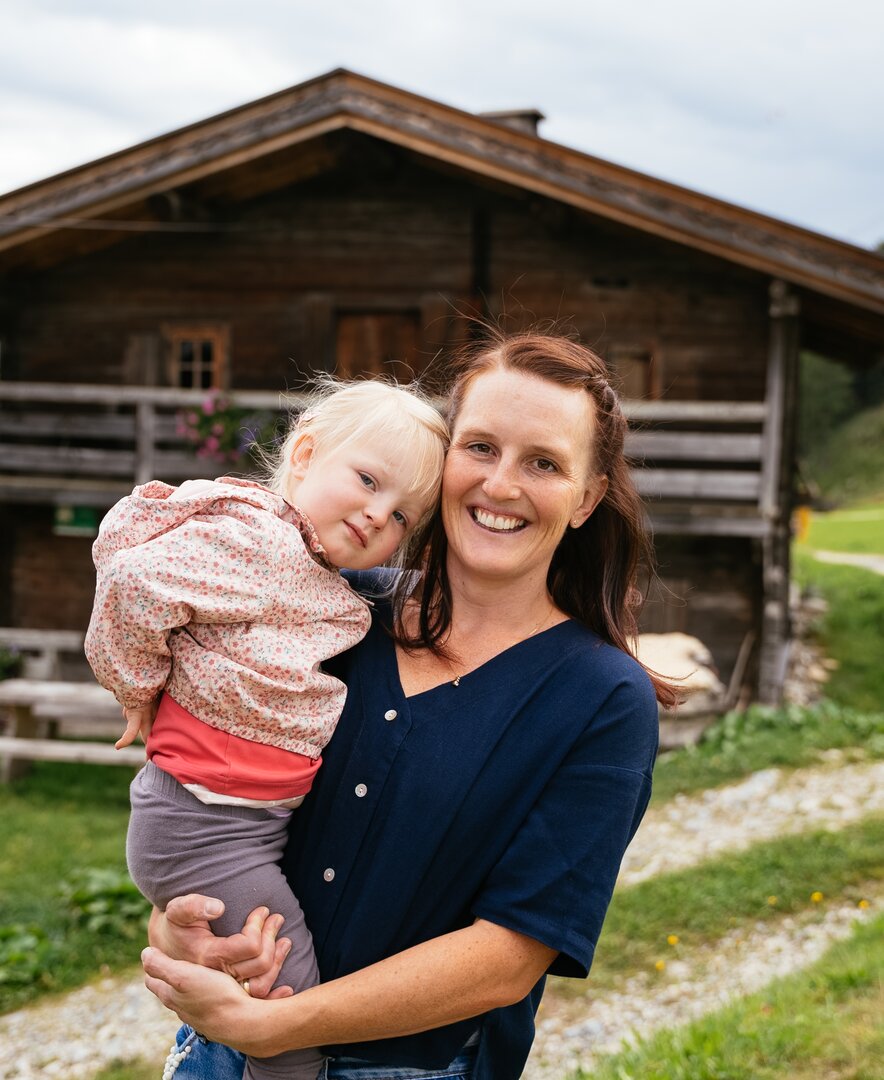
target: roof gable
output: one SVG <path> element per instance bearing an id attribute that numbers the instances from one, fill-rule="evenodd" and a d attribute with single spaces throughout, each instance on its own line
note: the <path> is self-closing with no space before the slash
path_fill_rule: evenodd
<path id="1" fill-rule="evenodd" d="M 502 124 L 499 120 L 462 111 L 344 70 L 336 71 L 31 185 L 0 198 L 0 252 L 65 228 L 65 220 L 117 215 L 133 203 L 344 127 L 359 131 L 473 173 L 543 195 L 643 232 L 664 238 L 884 315 L 884 259 L 875 253 L 602 160 Z"/>

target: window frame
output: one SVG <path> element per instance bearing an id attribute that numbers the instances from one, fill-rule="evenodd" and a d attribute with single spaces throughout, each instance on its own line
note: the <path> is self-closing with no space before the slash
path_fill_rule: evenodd
<path id="1" fill-rule="evenodd" d="M 181 389 L 212 390 L 224 390 L 229 387 L 230 375 L 230 328 L 228 324 L 211 322 L 164 323 L 161 328 L 164 346 L 166 375 L 170 386 Z M 181 377 L 182 365 L 180 355 L 180 345 L 191 340 L 195 345 L 209 341 L 213 347 L 212 375 L 209 386 L 203 386 L 196 376 L 202 372 L 202 362 L 194 354 L 193 376 L 190 387 L 182 386 Z"/>

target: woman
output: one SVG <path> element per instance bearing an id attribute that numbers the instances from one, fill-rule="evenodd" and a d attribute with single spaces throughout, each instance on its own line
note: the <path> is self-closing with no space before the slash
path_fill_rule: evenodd
<path id="1" fill-rule="evenodd" d="M 226 974 L 171 959 L 157 948 L 145 952 L 146 985 L 200 1033 L 260 1057 L 314 1044 L 329 1048 L 328 1076 L 518 1078 L 529 1050 L 545 973 L 585 977 L 624 852 L 646 808 L 657 741 L 657 700 L 671 704 L 675 693 L 632 657 L 638 564 L 649 555 L 640 504 L 622 454 L 626 424 L 599 357 L 568 339 L 529 333 L 483 341 L 461 359 L 449 404 L 452 441 L 444 472 L 441 510 L 416 561 L 422 577 L 410 595 L 404 574 L 392 601 L 377 600 L 372 630 L 334 669 L 348 684 L 347 704 L 314 790 L 292 829 L 285 869 L 310 925 L 324 983 L 293 997 L 258 1001 Z M 224 968 L 256 992 L 271 986 L 277 965 L 268 967 L 275 921 L 254 916 L 243 939 L 209 939 L 204 898 L 186 898 L 155 922 L 153 940 L 168 950 Z M 240 1076 L 226 1051 L 195 1042 L 179 1076 Z M 375 582 L 363 576 L 353 583 L 370 591 Z"/>

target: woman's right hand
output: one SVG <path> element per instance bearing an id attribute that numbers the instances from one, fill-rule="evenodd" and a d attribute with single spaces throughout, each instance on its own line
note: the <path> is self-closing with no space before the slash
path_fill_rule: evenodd
<path id="1" fill-rule="evenodd" d="M 249 980 L 249 993 L 256 998 L 290 996 L 293 992 L 289 987 L 280 987 L 270 992 L 291 946 L 288 938 L 276 939 L 284 920 L 281 915 L 271 914 L 266 907 L 259 907 L 250 913 L 241 932 L 225 938 L 217 936 L 211 931 L 210 922 L 224 911 L 221 900 L 197 894 L 189 894 L 171 900 L 164 913 L 153 908 L 148 929 L 149 942 L 169 956 L 226 972 L 238 981 Z"/>

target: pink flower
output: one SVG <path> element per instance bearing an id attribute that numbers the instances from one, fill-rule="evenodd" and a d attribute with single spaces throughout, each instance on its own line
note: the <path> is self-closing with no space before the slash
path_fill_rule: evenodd
<path id="1" fill-rule="evenodd" d="M 217 437 L 213 435 L 211 435 L 206 438 L 204 445 L 207 452 L 214 453 L 219 449 L 220 443 Z"/>
<path id="2" fill-rule="evenodd" d="M 210 394 L 204 398 L 202 405 L 202 410 L 205 416 L 210 416 L 216 412 L 217 399 L 216 395 Z"/>
<path id="3" fill-rule="evenodd" d="M 221 422 L 217 422 L 212 425 L 211 432 L 216 436 L 220 436 L 224 434 L 224 426 Z"/>
<path id="4" fill-rule="evenodd" d="M 197 413 L 192 411 L 187 414 L 186 418 L 188 426 L 195 427 L 199 424 L 199 417 Z"/>

